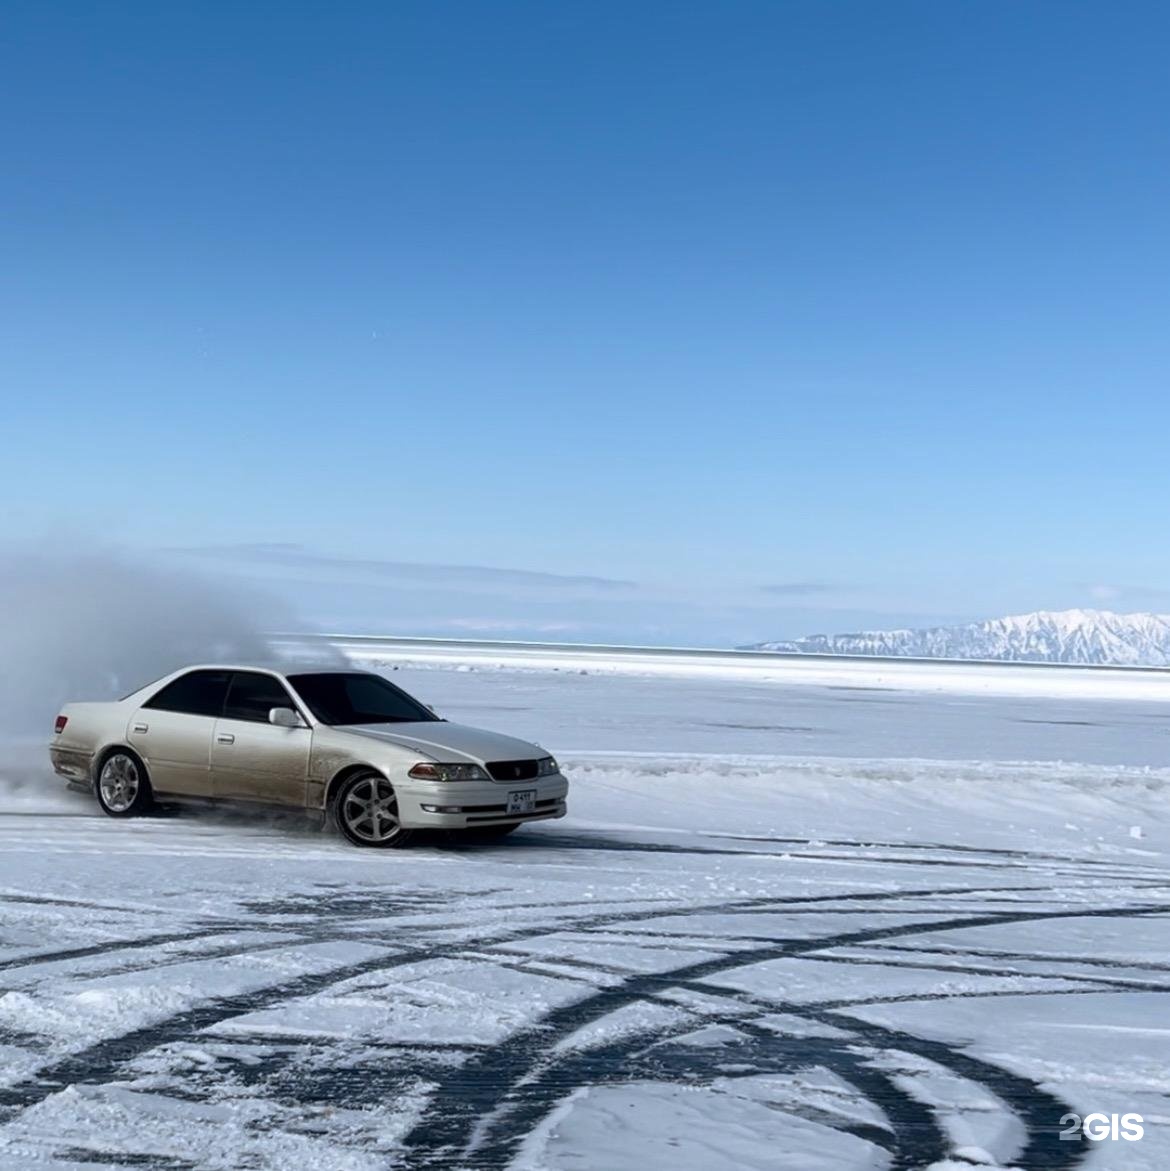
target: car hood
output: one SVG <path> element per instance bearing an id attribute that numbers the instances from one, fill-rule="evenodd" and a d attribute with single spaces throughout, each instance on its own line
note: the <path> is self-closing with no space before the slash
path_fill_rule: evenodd
<path id="1" fill-rule="evenodd" d="M 530 742 L 485 730 L 444 721 L 425 722 L 347 726 L 336 730 L 417 751 L 421 756 L 450 763 L 472 762 L 482 764 L 490 761 L 532 759 L 549 754 Z"/>

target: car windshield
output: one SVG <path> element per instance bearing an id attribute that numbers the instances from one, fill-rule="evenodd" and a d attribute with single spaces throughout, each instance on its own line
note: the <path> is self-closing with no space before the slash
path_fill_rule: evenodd
<path id="1" fill-rule="evenodd" d="M 432 721 L 438 718 L 426 707 L 389 682 L 375 675 L 364 673 L 323 672 L 289 675 L 288 681 L 316 718 L 327 726 Z"/>

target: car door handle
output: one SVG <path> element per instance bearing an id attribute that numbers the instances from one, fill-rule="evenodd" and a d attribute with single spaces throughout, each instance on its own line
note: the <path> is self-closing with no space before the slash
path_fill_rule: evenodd
<path id="1" fill-rule="evenodd" d="M 132 731 L 135 733 L 141 733 L 143 734 L 148 732 L 148 725 L 145 723 L 136 723 L 132 725 Z"/>
<path id="2" fill-rule="evenodd" d="M 235 740 L 234 735 L 229 733 L 219 733 L 216 737 L 217 742 L 223 744 L 233 744 Z"/>

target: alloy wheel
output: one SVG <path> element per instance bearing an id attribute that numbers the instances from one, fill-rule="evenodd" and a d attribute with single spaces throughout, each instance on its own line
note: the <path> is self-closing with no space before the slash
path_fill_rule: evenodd
<path id="1" fill-rule="evenodd" d="M 106 761 L 100 774 L 99 783 L 102 800 L 109 810 L 115 813 L 124 813 L 132 807 L 138 797 L 140 786 L 140 777 L 138 767 L 133 759 L 123 754 L 115 754 Z"/>
<path id="2" fill-rule="evenodd" d="M 341 803 L 341 815 L 348 830 L 356 837 L 372 843 L 384 843 L 398 835 L 402 829 L 398 814 L 397 799 L 392 786 L 386 779 L 378 776 L 366 776 L 358 780 L 345 794 Z"/>

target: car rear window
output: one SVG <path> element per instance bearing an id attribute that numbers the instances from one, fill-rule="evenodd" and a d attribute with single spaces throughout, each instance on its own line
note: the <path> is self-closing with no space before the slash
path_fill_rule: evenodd
<path id="1" fill-rule="evenodd" d="M 188 673 L 172 681 L 142 705 L 149 709 L 196 715 L 217 717 L 221 715 L 228 687 L 229 671 L 197 670 Z"/>

